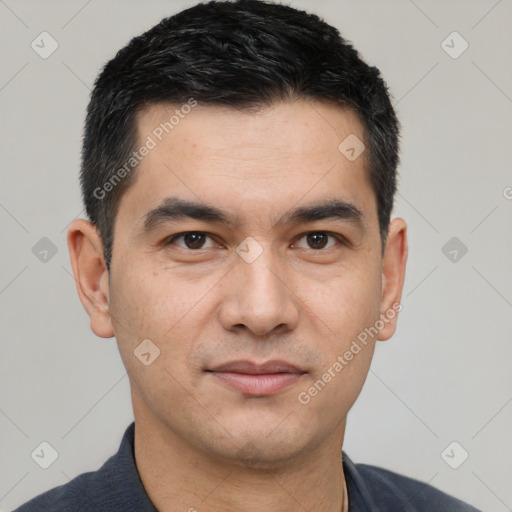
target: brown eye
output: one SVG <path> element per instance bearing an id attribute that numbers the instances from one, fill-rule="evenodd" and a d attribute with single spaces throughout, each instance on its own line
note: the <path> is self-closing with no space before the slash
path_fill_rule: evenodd
<path id="1" fill-rule="evenodd" d="M 306 239 L 306 246 L 298 244 L 294 244 L 295 247 L 306 248 L 316 250 L 320 250 L 333 247 L 336 243 L 336 239 L 335 235 L 328 232 L 311 232 L 302 236 L 299 240 Z M 329 240 L 330 239 L 334 240 L 331 244 Z"/>
<path id="2" fill-rule="evenodd" d="M 307 242 L 311 248 L 316 249 L 321 249 L 325 247 L 328 242 L 328 237 L 329 236 L 324 233 L 313 233 L 307 235 Z"/>
<path id="3" fill-rule="evenodd" d="M 204 244 L 206 239 L 211 237 L 205 233 L 201 232 L 186 232 L 174 236 L 169 239 L 166 243 L 167 246 L 173 244 L 184 249 L 196 250 L 205 248 Z M 182 239 L 182 244 L 176 242 L 176 241 Z"/>
<path id="4" fill-rule="evenodd" d="M 183 239 L 187 248 L 193 249 L 197 249 L 201 248 L 204 242 L 205 236 L 203 233 L 188 233 L 183 236 Z"/>

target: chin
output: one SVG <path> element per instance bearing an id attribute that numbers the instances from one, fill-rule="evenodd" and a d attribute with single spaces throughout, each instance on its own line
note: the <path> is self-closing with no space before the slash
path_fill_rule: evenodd
<path id="1" fill-rule="evenodd" d="M 259 420 L 249 425 L 246 417 L 243 424 L 238 425 L 231 421 L 229 431 L 232 437 L 226 437 L 221 440 L 213 440 L 207 450 L 217 459 L 224 459 L 226 463 L 236 465 L 241 467 L 269 471 L 277 471 L 288 466 L 305 453 L 314 450 L 321 442 L 321 436 L 303 429 L 298 425 L 285 424 L 283 420 L 287 415 L 281 415 L 278 421 L 268 421 L 268 418 L 260 416 Z"/>

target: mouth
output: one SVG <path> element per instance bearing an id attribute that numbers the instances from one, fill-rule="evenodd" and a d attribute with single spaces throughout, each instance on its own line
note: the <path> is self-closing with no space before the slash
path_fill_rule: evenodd
<path id="1" fill-rule="evenodd" d="M 307 372 L 302 368 L 282 360 L 274 360 L 259 364 L 251 361 L 243 360 L 239 360 L 222 364 L 206 371 L 221 383 L 246 395 L 255 396 L 267 396 L 275 394 L 297 383 Z"/>

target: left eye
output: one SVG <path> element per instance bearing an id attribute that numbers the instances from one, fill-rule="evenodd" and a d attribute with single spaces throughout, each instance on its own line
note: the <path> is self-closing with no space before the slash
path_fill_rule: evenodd
<path id="1" fill-rule="evenodd" d="M 319 250 L 333 247 L 336 243 L 329 245 L 329 237 L 334 240 L 338 239 L 336 236 L 330 233 L 326 232 L 311 232 L 302 236 L 299 240 L 306 239 L 307 247 L 302 247 L 297 244 L 294 244 L 295 247 L 307 248 L 317 250 Z M 340 243 L 339 238 L 337 243 Z"/>
<path id="2" fill-rule="evenodd" d="M 173 244 L 184 249 L 188 249 L 195 250 L 207 248 L 204 246 L 205 238 L 211 238 L 206 233 L 200 232 L 187 232 L 181 234 L 175 235 L 166 241 L 166 245 Z M 184 245 L 176 243 L 175 241 L 180 239 L 184 240 L 183 241 Z M 215 245 L 212 240 L 210 247 Z"/>

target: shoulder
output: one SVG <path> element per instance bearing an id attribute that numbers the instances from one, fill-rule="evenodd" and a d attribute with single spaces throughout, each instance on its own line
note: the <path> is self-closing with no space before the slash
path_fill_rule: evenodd
<path id="1" fill-rule="evenodd" d="M 478 509 L 462 501 L 439 490 L 429 484 L 391 471 L 380 467 L 364 464 L 354 464 L 344 452 L 344 470 L 349 473 L 350 485 L 358 493 L 369 502 L 368 509 L 382 512 L 394 512 L 398 510 L 406 510 L 410 512 L 430 512 L 434 510 L 438 512 L 480 512 Z"/>
<path id="2" fill-rule="evenodd" d="M 118 452 L 107 459 L 98 470 L 80 474 L 69 482 L 38 495 L 18 508 L 13 512 L 123 512 L 127 510 L 136 510 L 140 512 L 155 512 L 154 508 L 146 493 L 139 476 L 134 459 L 133 446 L 135 424 L 132 422 L 125 431 Z"/>
<path id="3" fill-rule="evenodd" d="M 53 488 L 33 498 L 15 510 L 14 512 L 41 512 L 45 511 L 60 512 L 87 512 L 95 510 L 107 510 L 104 508 L 109 499 L 111 493 L 109 473 L 109 467 L 111 459 L 109 459 L 98 471 L 85 473 L 79 475 L 66 484 Z"/>

